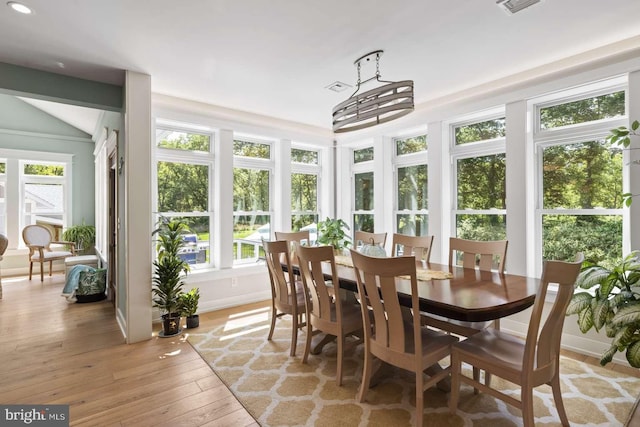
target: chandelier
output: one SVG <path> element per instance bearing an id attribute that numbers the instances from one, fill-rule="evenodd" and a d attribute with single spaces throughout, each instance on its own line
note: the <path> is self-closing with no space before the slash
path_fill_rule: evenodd
<path id="1" fill-rule="evenodd" d="M 380 70 L 379 63 L 383 50 L 376 50 L 357 59 L 354 63 L 357 67 L 358 78 L 355 92 L 346 100 L 335 106 L 333 110 L 333 132 L 342 133 L 362 129 L 390 121 L 408 114 L 414 110 L 413 80 L 407 80 L 395 82 L 382 80 Z M 361 82 L 361 62 L 375 59 L 376 67 L 375 75 Z M 367 91 L 359 93 L 362 84 L 375 80 L 383 85 Z"/>

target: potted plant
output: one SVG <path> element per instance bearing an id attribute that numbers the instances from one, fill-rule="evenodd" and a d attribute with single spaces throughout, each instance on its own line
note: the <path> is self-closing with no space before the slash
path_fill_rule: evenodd
<path id="1" fill-rule="evenodd" d="M 180 255 L 181 249 L 186 245 L 182 236 L 190 230 L 182 220 L 161 218 L 159 227 L 153 231 L 152 236 L 157 236 L 157 258 L 153 263 L 154 268 L 152 294 L 153 306 L 158 308 L 162 311 L 163 329 L 160 336 L 171 336 L 180 333 L 180 295 L 182 294 L 183 278 L 190 270 L 189 265 Z"/>
<path id="2" fill-rule="evenodd" d="M 86 224 L 84 220 L 83 220 L 82 224 L 69 227 L 64 231 L 62 236 L 63 240 L 73 242 L 75 243 L 75 247 L 78 253 L 82 254 L 91 252 L 94 246 L 96 233 L 95 226 Z"/>
<path id="3" fill-rule="evenodd" d="M 640 368 L 640 251 L 634 251 L 625 257 L 611 269 L 588 263 L 584 267 L 577 279 L 575 292 L 567 310 L 567 315 L 578 314 L 578 322 L 581 332 L 585 333 L 593 327 L 598 333 L 603 327 L 608 338 L 612 338 L 611 347 L 603 353 L 600 362 L 603 366 L 611 361 L 616 352 L 626 350 L 626 359 L 632 367 Z"/>
<path id="4" fill-rule="evenodd" d="M 318 223 L 318 243 L 322 245 L 328 245 L 332 246 L 336 252 L 341 253 L 343 249 L 349 248 L 351 238 L 344 230 L 349 230 L 349 226 L 341 219 L 331 219 L 327 217 L 325 220 Z"/>
<path id="5" fill-rule="evenodd" d="M 195 313 L 197 312 L 200 295 L 199 294 L 199 288 L 195 287 L 197 288 L 193 288 L 188 292 L 180 294 L 180 303 L 181 313 L 186 319 L 186 327 L 190 329 L 195 328 L 199 326 L 199 315 Z"/>

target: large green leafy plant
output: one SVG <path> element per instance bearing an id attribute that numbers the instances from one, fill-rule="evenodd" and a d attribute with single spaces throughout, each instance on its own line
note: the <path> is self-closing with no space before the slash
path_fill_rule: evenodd
<path id="1" fill-rule="evenodd" d="M 341 219 L 332 219 L 327 217 L 325 220 L 318 223 L 318 243 L 322 245 L 330 245 L 336 250 L 340 250 L 348 248 L 351 243 L 351 239 L 345 230 L 349 230 L 349 226 Z"/>
<path id="2" fill-rule="evenodd" d="M 181 308 L 180 301 L 183 284 L 183 277 L 190 271 L 189 264 L 179 256 L 182 248 L 186 245 L 182 236 L 189 232 L 188 226 L 183 221 L 175 219 L 169 220 L 162 218 L 159 226 L 152 234 L 156 239 L 157 258 L 153 263 L 154 268 L 152 294 L 153 306 L 159 308 L 163 313 L 163 319 L 173 323 L 179 323 L 180 312 Z M 165 336 L 177 332 L 168 333 L 165 323 Z"/>
<path id="3" fill-rule="evenodd" d="M 62 236 L 63 240 L 74 242 L 77 250 L 80 252 L 91 250 L 95 243 L 96 231 L 95 226 L 86 224 L 83 219 L 82 224 L 70 226 L 64 231 Z"/>
<path id="4" fill-rule="evenodd" d="M 631 125 L 631 127 L 622 126 L 611 130 L 607 140 L 613 144 L 621 146 L 626 149 L 628 149 L 631 143 L 631 136 L 636 136 L 640 135 L 639 128 L 640 130 L 640 122 L 636 119 Z M 631 205 L 633 197 L 639 194 L 623 193 L 623 199 L 624 203 L 627 207 Z"/>
<path id="5" fill-rule="evenodd" d="M 611 361 L 616 352 L 626 351 L 626 359 L 632 367 L 640 368 L 640 251 L 634 251 L 625 257 L 611 269 L 591 264 L 583 268 L 576 282 L 576 289 L 568 308 L 567 315 L 577 314 L 579 328 L 584 334 L 592 328 L 598 331 L 604 329 L 608 338 L 612 338 L 611 347 L 603 353 L 599 364 L 605 365 Z"/>

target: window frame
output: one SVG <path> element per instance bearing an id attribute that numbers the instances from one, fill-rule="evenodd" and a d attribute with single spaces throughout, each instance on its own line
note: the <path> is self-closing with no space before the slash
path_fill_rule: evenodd
<path id="1" fill-rule="evenodd" d="M 212 129 L 207 130 L 194 124 L 192 128 L 189 124 L 176 125 L 166 123 L 161 119 L 156 119 L 153 130 L 154 140 L 152 177 L 153 193 L 152 203 L 153 209 L 153 225 L 158 224 L 161 217 L 172 218 L 180 217 L 185 218 L 208 217 L 208 229 L 209 261 L 204 263 L 191 264 L 192 271 L 215 268 L 215 226 L 216 214 L 213 208 L 215 193 L 215 155 L 214 148 L 218 134 Z M 176 163 L 191 165 L 208 166 L 207 210 L 202 212 L 160 212 L 158 204 L 158 166 L 159 162 Z M 209 151 L 186 150 L 160 147 L 156 138 L 156 133 L 158 129 L 209 136 Z"/>
<path id="2" fill-rule="evenodd" d="M 398 219 L 400 215 L 422 216 L 426 216 L 427 222 L 427 235 L 431 233 L 429 223 L 429 193 L 427 192 L 427 209 L 405 209 L 401 211 L 399 208 L 399 195 L 398 191 L 399 179 L 399 169 L 408 167 L 419 166 L 425 166 L 427 169 L 427 188 L 429 177 L 429 168 L 428 159 L 429 145 L 428 132 L 419 132 L 419 133 L 395 137 L 391 139 L 393 146 L 393 172 L 394 193 L 393 216 L 393 228 L 397 234 L 401 232 L 398 228 Z M 424 136 L 427 144 L 425 149 L 417 152 L 405 154 L 397 154 L 397 141 Z"/>
<path id="3" fill-rule="evenodd" d="M 532 114 L 533 131 L 531 137 L 534 155 L 533 164 L 534 206 L 534 238 L 532 243 L 535 259 L 535 273 L 538 277 L 542 273 L 543 257 L 543 219 L 545 215 L 577 216 L 581 215 L 590 216 L 622 216 L 622 253 L 628 253 L 630 246 L 629 227 L 629 209 L 619 208 L 598 208 L 584 209 L 547 208 L 543 206 L 544 198 L 543 176 L 544 158 L 544 149 L 549 147 L 562 146 L 603 139 L 609 136 L 610 129 L 628 125 L 628 103 L 629 93 L 625 79 L 620 77 L 585 85 L 537 98 L 529 100 L 530 110 Z M 622 116 L 563 126 L 547 129 L 540 129 L 540 115 L 541 109 L 587 99 L 620 91 L 625 91 L 625 114 Z M 629 154 L 627 150 L 623 150 L 622 169 L 622 186 L 623 192 L 629 191 Z"/>
<path id="4" fill-rule="evenodd" d="M 450 236 L 457 236 L 457 219 L 458 215 L 502 215 L 505 219 L 505 236 L 506 233 L 507 208 L 501 209 L 496 208 L 486 209 L 459 209 L 458 204 L 458 161 L 473 158 L 490 156 L 500 154 L 505 154 L 505 169 L 506 167 L 506 128 L 505 131 L 505 136 L 461 144 L 456 144 L 455 130 L 456 128 L 493 120 L 504 119 L 506 124 L 506 113 L 504 108 L 498 108 L 490 111 L 480 112 L 459 120 L 448 122 L 450 139 L 449 143 L 451 174 L 451 209 Z M 505 186 L 506 184 L 506 172 L 505 174 Z"/>
<path id="5" fill-rule="evenodd" d="M 312 215 L 316 217 L 318 222 L 321 220 L 320 213 L 320 203 L 322 199 L 321 188 L 322 190 L 322 151 L 318 148 L 313 148 L 296 144 L 292 144 L 291 149 L 310 151 L 316 152 L 318 162 L 313 164 L 291 161 L 291 166 L 290 175 L 293 176 L 294 174 L 315 175 L 316 177 L 316 211 L 301 211 L 295 210 L 291 206 L 291 218 L 290 222 L 293 223 L 294 217 Z"/>
<path id="6" fill-rule="evenodd" d="M 269 159 L 244 156 L 233 154 L 233 167 L 234 173 L 236 168 L 240 169 L 267 170 L 269 179 L 269 211 L 263 211 L 259 210 L 253 211 L 236 211 L 234 206 L 232 215 L 233 219 L 232 227 L 234 227 L 236 216 L 269 216 L 270 229 L 269 234 L 271 236 L 273 232 L 274 218 L 274 191 L 275 161 L 274 157 L 275 153 L 275 141 L 265 138 L 249 136 L 239 133 L 234 133 L 233 141 L 239 140 L 245 142 L 268 145 L 270 147 L 269 152 Z M 233 262 L 233 266 L 245 265 L 259 260 L 261 252 L 261 242 L 255 245 L 254 254 L 254 258 L 247 258 L 243 259 L 232 254 Z M 239 245 L 236 250 L 241 251 Z M 235 188 L 233 194 L 235 198 Z M 233 250 L 233 244 L 230 249 Z"/>
<path id="7" fill-rule="evenodd" d="M 369 215 L 373 218 L 374 224 L 374 231 L 375 229 L 375 215 L 376 211 L 375 206 L 375 186 L 376 182 L 375 163 L 376 150 L 374 144 L 366 144 L 349 148 L 351 181 L 350 190 L 350 213 L 349 224 L 351 232 L 359 231 L 355 227 L 355 215 Z M 355 186 L 356 180 L 356 175 L 364 173 L 372 173 L 374 185 L 373 193 L 374 201 L 372 209 L 368 210 L 356 209 L 356 190 Z M 355 162 L 355 151 L 369 149 L 370 147 L 373 151 L 373 157 L 371 160 Z"/>

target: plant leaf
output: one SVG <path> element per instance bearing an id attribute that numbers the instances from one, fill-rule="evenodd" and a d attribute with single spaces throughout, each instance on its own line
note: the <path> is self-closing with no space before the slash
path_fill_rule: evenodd
<path id="1" fill-rule="evenodd" d="M 602 300 L 598 300 L 594 298 L 591 305 L 593 314 L 594 327 L 598 331 L 605 325 L 608 315 L 610 309 L 609 300 L 606 299 Z"/>
<path id="2" fill-rule="evenodd" d="M 611 324 L 614 326 L 624 326 L 632 324 L 636 324 L 640 325 L 640 303 L 632 303 L 632 304 L 622 307 L 614 316 L 611 320 Z"/>
<path id="3" fill-rule="evenodd" d="M 611 346 L 608 350 L 604 352 L 599 363 L 603 366 L 612 361 L 613 357 L 617 351 L 618 351 L 616 346 Z"/>
<path id="4" fill-rule="evenodd" d="M 591 304 L 592 297 L 593 296 L 586 292 L 578 292 L 573 295 L 566 312 L 566 315 L 578 314 Z"/>
<path id="5" fill-rule="evenodd" d="M 632 123 L 631 128 L 634 132 L 635 131 L 640 127 L 640 122 L 637 120 L 636 120 Z"/>
<path id="6" fill-rule="evenodd" d="M 583 334 L 590 330 L 593 325 L 593 316 L 591 308 L 588 304 L 579 314 L 578 321 L 579 328 Z"/>
<path id="7" fill-rule="evenodd" d="M 630 365 L 635 368 L 640 368 L 640 341 L 636 341 L 628 347 L 626 353 L 626 358 Z"/>
<path id="8" fill-rule="evenodd" d="M 588 289 L 600 284 L 605 281 L 611 272 L 603 267 L 597 266 L 592 266 L 582 270 L 576 280 L 575 287 L 579 287 L 584 289 Z"/>
<path id="9" fill-rule="evenodd" d="M 612 345 L 616 346 L 620 352 L 623 350 L 633 342 L 634 333 L 637 328 L 632 325 L 627 325 L 618 330 L 612 341 Z"/>

